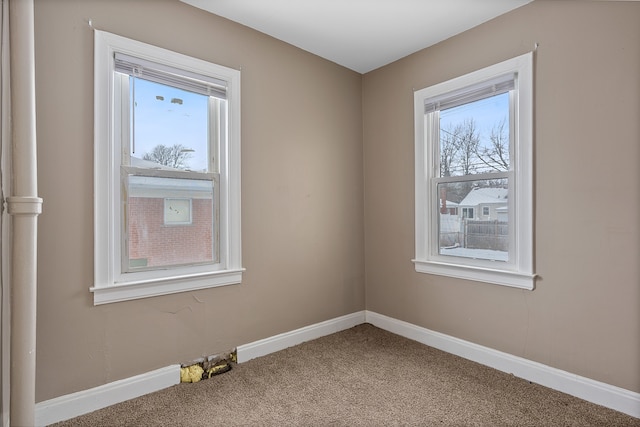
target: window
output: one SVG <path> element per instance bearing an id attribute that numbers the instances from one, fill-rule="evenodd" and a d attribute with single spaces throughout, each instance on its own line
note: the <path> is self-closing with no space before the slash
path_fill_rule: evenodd
<path id="1" fill-rule="evenodd" d="M 164 199 L 164 225 L 181 225 L 192 224 L 192 218 L 191 214 L 192 206 L 192 199 Z M 205 217 L 209 218 L 211 216 L 207 211 Z M 209 236 L 210 234 L 207 229 L 206 235 Z"/>
<path id="2" fill-rule="evenodd" d="M 239 283 L 242 277 L 240 237 L 240 75 L 239 71 L 101 31 L 95 31 L 95 119 L 94 152 L 95 220 L 94 304 L 98 304 Z"/>
<path id="3" fill-rule="evenodd" d="M 415 92 L 414 98 L 415 118 L 415 161 L 416 257 L 414 261 L 417 271 L 528 289 L 534 288 L 533 258 L 532 97 L 532 54 L 527 54 Z M 445 206 L 459 206 L 459 215 L 448 210 Z"/>

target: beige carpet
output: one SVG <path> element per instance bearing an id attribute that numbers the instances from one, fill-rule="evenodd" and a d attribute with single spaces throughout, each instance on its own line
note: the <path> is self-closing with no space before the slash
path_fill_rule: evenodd
<path id="1" fill-rule="evenodd" d="M 194 384 L 182 384 L 61 423 L 56 426 L 421 426 L 640 426 L 640 420 L 529 382 L 423 345 L 366 324 L 238 365 L 229 372 Z"/>

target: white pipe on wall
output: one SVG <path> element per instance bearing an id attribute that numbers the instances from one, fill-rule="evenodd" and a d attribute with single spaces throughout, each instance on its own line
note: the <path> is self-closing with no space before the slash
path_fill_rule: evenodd
<path id="1" fill-rule="evenodd" d="M 35 422 L 36 324 L 37 282 L 37 218 L 41 211 L 42 201 L 37 195 L 37 186 L 35 78 L 34 19 L 34 0 L 12 0 L 9 5 L 11 67 L 10 65 L 11 84 L 13 193 L 7 200 L 8 213 L 12 216 L 13 231 L 12 236 L 11 331 L 10 420 L 12 426 L 33 426 Z"/>
<path id="2" fill-rule="evenodd" d="M 0 227 L 0 268 L 1 280 L 0 335 L 1 363 L 0 368 L 1 390 L 0 410 L 1 414 L 0 425 L 4 427 L 9 427 L 10 388 L 9 390 L 10 357 L 9 353 L 10 349 L 10 277 L 11 224 L 10 217 L 6 211 L 4 203 L 4 197 L 11 194 L 11 155 L 10 144 L 11 138 L 10 115 L 9 28 L 8 0 L 2 0 L 0 15 L 1 19 L 0 26 L 0 50 L 1 54 L 0 63 L 0 134 L 1 143 L 0 164 L 0 191 L 2 199 L 2 213 Z"/>

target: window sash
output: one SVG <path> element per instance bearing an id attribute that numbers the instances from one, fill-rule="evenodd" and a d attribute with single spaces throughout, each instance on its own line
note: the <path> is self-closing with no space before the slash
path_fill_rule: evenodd
<path id="1" fill-rule="evenodd" d="M 516 140 L 515 102 L 517 98 L 515 88 L 515 73 L 507 73 L 501 76 L 433 97 L 424 100 L 425 110 L 424 118 L 425 138 L 424 143 L 432 155 L 432 165 L 426 179 L 431 192 L 427 202 L 427 208 L 430 212 L 428 228 L 432 236 L 438 236 L 430 239 L 428 247 L 429 258 L 436 261 L 460 265 L 475 265 L 483 267 L 495 267 L 495 261 L 487 259 L 473 259 L 451 255 L 443 255 L 440 250 L 440 223 L 439 219 L 440 205 L 440 199 L 437 186 L 441 184 L 500 179 L 506 179 L 509 183 L 511 197 L 507 200 L 508 210 L 508 260 L 501 263 L 503 269 L 516 269 L 515 218 L 515 209 L 514 204 L 516 188 L 513 184 L 513 163 L 510 163 L 510 170 L 501 172 L 486 172 L 466 175 L 440 176 L 441 161 L 440 150 L 441 129 L 440 124 L 440 110 L 451 108 L 485 99 L 504 93 L 509 93 L 509 152 L 513 153 Z M 475 219 L 480 213 L 479 207 L 463 207 L 460 213 L 467 219 Z"/>
<path id="2" fill-rule="evenodd" d="M 116 67 L 115 71 L 114 86 L 116 113 L 120 118 L 120 130 L 115 132 L 120 145 L 121 159 L 119 175 L 120 184 L 116 188 L 122 188 L 117 205 L 121 206 L 119 224 L 120 246 L 120 276 L 124 282 L 129 281 L 126 277 L 138 277 L 167 275 L 167 271 L 174 271 L 178 273 L 186 268 L 221 270 L 224 266 L 221 256 L 220 211 L 221 192 L 218 160 L 221 156 L 218 150 L 224 145 L 218 140 L 226 137 L 226 109 L 220 105 L 219 99 L 226 99 L 208 94 L 209 98 L 207 109 L 209 132 L 208 140 L 209 152 L 209 172 L 201 172 L 189 170 L 172 170 L 131 166 L 130 146 L 132 142 L 130 131 L 132 125 L 130 92 L 129 90 L 131 74 L 123 72 Z M 210 181 L 213 189 L 213 201 L 212 218 L 213 234 L 212 238 L 213 250 L 213 257 L 211 261 L 174 264 L 148 267 L 130 268 L 129 239 L 129 220 L 126 207 L 129 188 L 128 183 L 130 177 L 168 178 L 204 181 Z M 168 86 L 186 90 L 190 89 L 173 84 L 180 81 L 180 76 L 174 79 L 158 79 L 152 81 Z M 173 69 L 174 73 L 193 75 L 187 71 Z M 140 59 L 140 63 L 160 65 Z M 139 59 L 124 54 L 133 61 Z M 122 54 L 115 52 L 115 59 Z"/>
<path id="3" fill-rule="evenodd" d="M 515 254 L 516 243 L 515 234 L 516 219 L 514 214 L 516 195 L 511 191 L 514 173 L 510 172 L 501 172 L 455 177 L 434 178 L 430 181 L 431 185 L 429 199 L 427 203 L 432 223 L 428 225 L 432 236 L 438 236 L 430 240 L 429 255 L 431 259 L 454 264 L 471 264 L 488 267 L 495 267 L 495 260 L 480 257 L 472 260 L 467 257 L 441 253 L 440 240 L 441 231 L 440 220 L 441 194 L 438 187 L 442 184 L 492 180 L 506 180 L 509 188 L 507 201 L 508 217 L 508 234 L 507 241 L 508 253 L 506 261 L 500 261 L 504 269 L 516 269 Z M 458 214 L 462 219 L 475 220 L 480 220 L 482 206 L 479 204 L 474 206 L 458 206 Z M 425 241 L 429 239 L 426 235 Z"/>
<path id="4" fill-rule="evenodd" d="M 220 247 L 220 174 L 215 173 L 200 173 L 188 171 L 172 171 L 138 168 L 121 166 L 121 186 L 122 190 L 120 203 L 122 207 L 120 224 L 121 246 L 121 274 L 126 275 L 134 275 L 141 272 L 158 270 L 159 271 L 175 270 L 190 266 L 207 265 L 217 270 L 221 266 Z M 212 211 L 211 222 L 213 231 L 212 238 L 212 259 L 207 261 L 197 261 L 185 263 L 167 264 L 156 266 L 130 268 L 129 237 L 130 220 L 127 207 L 132 189 L 131 177 L 149 178 L 153 180 L 159 178 L 179 179 L 197 182 L 211 182 L 211 193 Z M 175 196 L 175 193 L 167 192 L 164 186 L 151 184 L 146 187 L 143 183 L 140 188 L 146 188 L 150 192 L 155 194 L 155 198 L 167 198 L 167 196 Z M 189 193 L 196 198 L 203 198 L 202 190 L 194 190 L 199 193 Z"/>
<path id="5" fill-rule="evenodd" d="M 514 205 L 517 190 L 513 178 L 513 163 L 510 164 L 510 170 L 502 172 L 487 172 L 474 174 L 440 177 L 440 108 L 424 113 L 425 145 L 431 153 L 432 161 L 431 167 L 426 179 L 431 192 L 427 202 L 427 208 L 430 214 L 427 226 L 432 236 L 439 236 L 435 238 L 424 237 L 428 242 L 429 258 L 433 260 L 462 265 L 475 265 L 485 267 L 495 267 L 495 261 L 483 259 L 473 259 L 441 254 L 439 249 L 440 239 L 439 218 L 439 197 L 437 188 L 439 184 L 453 183 L 497 179 L 505 179 L 509 182 L 510 196 L 507 202 L 508 206 L 509 241 L 508 260 L 502 264 L 504 269 L 517 269 L 516 258 L 517 260 L 515 238 L 516 210 Z M 515 74 L 511 73 L 497 78 L 470 86 L 458 91 L 449 92 L 441 96 L 434 97 L 425 101 L 425 106 L 437 99 L 433 105 L 444 106 L 444 109 L 477 101 L 503 93 L 509 92 L 509 121 L 514 125 L 509 127 L 509 152 L 513 153 L 515 144 L 515 104 L 517 98 L 513 86 Z M 479 211 L 475 208 L 462 208 L 462 213 L 466 212 L 465 218 L 474 219 Z M 502 92 L 496 92 L 497 88 L 503 88 Z"/>
<path id="6" fill-rule="evenodd" d="M 509 178 L 512 174 L 509 170 L 504 172 L 491 172 L 475 174 L 454 176 L 440 177 L 441 176 L 430 177 L 429 180 L 437 184 L 442 183 L 451 183 L 458 182 L 475 181 L 497 179 Z"/>
<path id="7" fill-rule="evenodd" d="M 219 173 L 210 173 L 185 170 L 170 170 L 150 168 L 144 168 L 122 165 L 121 170 L 125 173 L 131 175 L 141 176 L 158 177 L 201 180 L 213 180 L 217 177 L 219 177 Z"/>

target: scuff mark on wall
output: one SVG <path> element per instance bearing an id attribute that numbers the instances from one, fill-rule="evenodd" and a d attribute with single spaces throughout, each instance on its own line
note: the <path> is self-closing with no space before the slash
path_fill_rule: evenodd
<path id="1" fill-rule="evenodd" d="M 173 314 L 173 315 L 177 314 L 182 311 L 187 310 L 193 312 L 193 310 L 191 306 L 184 306 L 174 311 L 170 310 L 164 310 L 160 311 L 163 313 Z"/>

